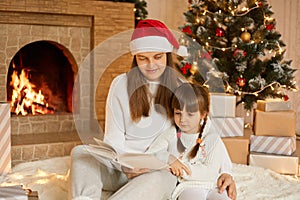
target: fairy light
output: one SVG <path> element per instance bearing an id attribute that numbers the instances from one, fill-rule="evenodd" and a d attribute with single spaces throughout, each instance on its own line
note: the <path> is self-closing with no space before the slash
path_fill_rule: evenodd
<path id="1" fill-rule="evenodd" d="M 274 87 L 284 88 L 288 87 L 286 85 L 282 85 L 278 82 L 273 82 L 267 85 L 261 89 L 255 92 L 245 92 L 238 90 L 237 90 L 230 86 L 228 82 L 226 81 L 227 86 L 226 91 L 226 92 L 233 93 L 237 93 L 239 95 L 243 95 L 241 94 L 246 95 L 244 94 L 250 95 L 259 96 L 259 92 L 260 93 L 266 89 L 266 88 L 270 87 L 273 91 L 275 90 Z M 300 90 L 295 86 L 296 87 L 291 90 L 294 91 L 294 92 Z M 287 88 L 290 89 L 290 86 Z M 296 83 L 295 80 L 294 83 Z"/>
<path id="2" fill-rule="evenodd" d="M 246 7 L 243 7 L 241 10 L 244 12 L 248 11 L 250 9 Z"/>
<path id="3" fill-rule="evenodd" d="M 245 94 L 257 96 L 267 88 L 269 87 L 272 91 L 276 91 L 274 87 L 279 87 L 278 89 L 282 88 L 283 89 L 287 89 L 287 85 L 281 85 L 281 84 L 277 82 L 273 82 L 263 87 L 259 90 L 254 92 L 245 92 L 240 89 L 236 89 L 230 86 L 230 85 L 226 80 L 227 84 L 226 91 L 232 93 L 233 93 L 241 95 L 245 95 Z M 237 6 L 231 7 L 228 8 L 229 12 L 234 16 L 244 16 L 246 15 L 253 10 L 254 10 L 258 8 L 262 9 L 261 8 L 260 2 L 255 2 L 256 6 L 255 6 L 251 8 L 248 7 L 244 7 L 239 11 L 243 13 L 238 13 L 238 8 Z M 209 42 L 205 42 L 206 47 L 215 49 L 223 51 L 230 50 L 234 50 L 238 47 L 237 46 L 236 44 L 231 46 L 232 47 L 225 47 L 211 46 Z M 264 18 L 264 25 L 265 25 L 274 21 L 273 17 L 266 16 L 263 9 L 262 10 Z M 206 15 L 208 14 L 212 15 L 212 17 L 214 21 L 218 21 L 216 17 L 213 17 L 217 14 L 212 12 L 207 9 L 202 10 L 202 15 Z M 294 86 L 290 87 L 289 85 L 288 89 L 295 91 L 299 90 L 295 84 L 296 80 L 292 85 Z M 278 49 L 277 50 L 278 53 L 281 54 L 284 52 L 279 43 L 277 42 Z M 197 14 L 196 22 L 199 23 L 200 21 Z M 267 43 L 263 40 L 259 42 L 262 44 Z M 222 10 L 218 10 L 218 14 L 222 14 Z M 241 28 L 242 33 L 243 32 L 247 30 L 244 28 Z M 248 44 L 253 44 L 256 42 L 253 40 Z M 277 94 L 282 94 L 282 92 L 278 90 Z M 275 51 L 276 50 L 270 50 L 269 53 L 271 53 Z M 210 40 L 213 38 L 209 37 L 206 39 Z M 203 84 L 208 87 L 210 86 L 205 83 Z M 193 41 L 197 41 L 194 38 Z"/>

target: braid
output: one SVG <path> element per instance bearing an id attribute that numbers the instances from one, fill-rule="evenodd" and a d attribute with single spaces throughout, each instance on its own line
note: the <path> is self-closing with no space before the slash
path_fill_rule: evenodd
<path id="1" fill-rule="evenodd" d="M 199 149 L 200 145 L 201 142 L 197 142 L 197 143 L 193 148 L 189 154 L 188 157 L 190 159 L 194 158 L 197 154 Z M 207 121 L 207 117 L 204 118 L 204 122 L 203 124 L 200 128 L 200 132 L 198 136 L 198 140 L 199 138 L 201 141 L 203 131 L 205 127 Z"/>
<path id="2" fill-rule="evenodd" d="M 181 131 L 179 128 L 177 131 L 177 149 L 179 153 L 183 153 L 186 149 L 186 148 L 183 144 L 181 140 Z"/>

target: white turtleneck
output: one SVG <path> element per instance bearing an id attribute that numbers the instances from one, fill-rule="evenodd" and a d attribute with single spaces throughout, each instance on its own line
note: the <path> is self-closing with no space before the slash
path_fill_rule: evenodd
<path id="1" fill-rule="evenodd" d="M 166 117 L 155 111 L 153 104 L 151 104 L 150 110 L 149 117 L 144 117 L 137 123 L 132 121 L 131 118 L 129 104 L 129 99 L 127 89 L 127 76 L 125 73 L 116 77 L 111 84 L 107 99 L 106 108 L 106 115 L 105 130 L 104 141 L 110 144 L 120 153 L 129 152 L 141 153 L 145 152 L 152 142 L 165 130 L 171 126 L 171 122 Z M 149 86 L 149 91 L 153 94 L 150 96 L 154 97 L 158 87 L 159 82 L 148 82 Z"/>
<path id="2" fill-rule="evenodd" d="M 196 145 L 196 141 L 198 137 L 198 134 L 181 133 L 181 140 L 186 149 L 182 157 L 181 161 L 187 166 L 191 169 L 191 175 L 189 176 L 180 177 L 179 181 L 184 182 L 188 180 L 191 181 L 200 181 L 206 184 L 206 186 L 210 188 L 215 186 L 217 179 L 221 173 L 226 173 L 231 174 L 232 163 L 231 162 L 225 146 L 220 137 L 215 130 L 211 123 L 210 119 L 208 119 L 202 135 L 202 142 L 201 144 L 202 148 L 200 148 L 195 158 L 189 160 L 188 155 L 191 149 Z M 178 158 L 181 153 L 177 151 L 177 136 L 175 126 L 167 130 L 153 142 L 148 151 L 152 153 L 155 152 L 159 152 L 168 151 L 172 155 Z"/>

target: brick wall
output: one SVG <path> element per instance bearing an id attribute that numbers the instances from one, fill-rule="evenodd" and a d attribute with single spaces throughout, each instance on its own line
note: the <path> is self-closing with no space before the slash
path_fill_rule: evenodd
<path id="1" fill-rule="evenodd" d="M 54 40 L 62 44 L 68 48 L 73 55 L 78 66 L 83 63 L 86 55 L 104 41 L 112 36 L 124 31 L 131 30 L 134 28 L 134 14 L 133 9 L 134 5 L 129 3 L 121 3 L 104 1 L 84 0 L 46 0 L 42 1 L 26 0 L 2 0 L 0 6 L 0 25 L 8 28 L 0 30 L 0 37 L 5 38 L 0 40 L 0 95 L 0 101 L 6 101 L 6 79 L 9 63 L 20 47 L 34 41 L 45 39 Z M 99 82 L 93 81 L 93 70 L 88 71 L 82 78 L 84 86 L 86 80 L 94 82 L 97 89 L 94 101 L 94 94 L 87 93 L 87 102 L 94 102 L 94 105 L 85 104 L 89 107 L 95 107 L 96 112 L 96 116 L 103 128 L 105 111 L 104 106 L 109 86 L 113 77 L 129 69 L 131 61 L 131 56 L 127 53 L 121 55 L 107 67 Z M 57 31 L 64 28 L 68 30 L 68 34 L 81 34 L 79 30 L 83 30 L 90 33 L 88 40 L 79 40 L 78 37 L 67 36 L 60 39 L 55 39 Z M 18 27 L 17 32 L 10 27 Z M 17 40 L 7 40 L 8 36 Z M 28 34 L 22 35 L 22 30 Z M 6 45 L 11 44 L 11 48 Z M 88 49 L 81 48 L 86 46 Z M 34 32 L 39 35 L 33 34 Z"/>

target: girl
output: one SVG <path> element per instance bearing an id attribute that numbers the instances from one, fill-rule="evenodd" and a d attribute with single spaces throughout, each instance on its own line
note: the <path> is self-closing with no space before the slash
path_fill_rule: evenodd
<path id="1" fill-rule="evenodd" d="M 220 194 L 217 192 L 216 185 L 217 179 L 221 171 L 223 158 L 227 156 L 227 151 L 220 137 L 210 124 L 207 116 L 209 111 L 209 96 L 207 90 L 199 85 L 191 84 L 192 85 L 186 83 L 180 86 L 175 92 L 172 101 L 172 107 L 174 111 L 174 121 L 178 130 L 177 131 L 177 139 L 176 151 L 174 148 L 173 151 L 180 158 L 170 165 L 172 173 L 179 177 L 179 184 L 173 193 L 172 198 L 181 200 L 212 199 L 229 199 L 226 192 Z M 190 169 L 190 175 L 183 174 L 182 163 Z"/>
<path id="2" fill-rule="evenodd" d="M 165 148 L 170 153 L 169 162 L 171 172 L 178 177 L 178 184 L 172 195 L 172 199 L 184 200 L 225 199 L 229 199 L 226 192 L 220 194 L 216 188 L 217 179 L 222 170 L 231 171 L 231 164 L 230 160 L 226 162 L 228 166 L 223 166 L 223 160 L 229 158 L 225 147 L 220 137 L 211 125 L 208 117 L 209 107 L 209 95 L 206 89 L 200 85 L 184 83 L 175 90 L 171 103 L 172 108 L 174 112 L 174 120 L 176 129 L 172 131 L 166 132 L 159 137 L 151 146 L 149 150 L 151 152 L 163 151 Z"/>
<path id="3" fill-rule="evenodd" d="M 120 153 L 127 152 L 136 153 L 142 153 L 146 152 L 152 142 L 166 130 L 172 126 L 169 116 L 171 111 L 170 102 L 173 90 L 179 85 L 178 78 L 182 76 L 173 69 L 172 57 L 171 52 L 179 49 L 179 45 L 176 39 L 163 23 L 156 20 L 149 19 L 140 21 L 133 33 L 130 44 L 130 50 L 133 55 L 133 60 L 132 69 L 128 72 L 117 76 L 112 82 L 107 99 L 104 141 L 110 144 Z M 123 169 L 116 169 L 113 167 L 108 167 L 97 160 L 86 150 L 84 145 L 79 145 L 72 150 L 71 157 L 72 161 L 70 173 L 71 184 L 70 195 L 70 199 L 82 200 L 89 199 L 98 200 L 102 197 L 102 190 L 110 191 L 114 194 L 108 199 L 114 199 L 119 200 L 123 199 L 138 200 L 142 199 L 153 200 L 164 200 L 169 198 L 176 185 L 177 180 L 169 171 L 163 170 L 151 172 L 146 169 L 135 169 L 131 171 Z M 230 194 L 235 195 L 235 184 L 231 176 L 224 173 L 220 179 L 220 184 L 223 189 L 230 185 Z"/>

